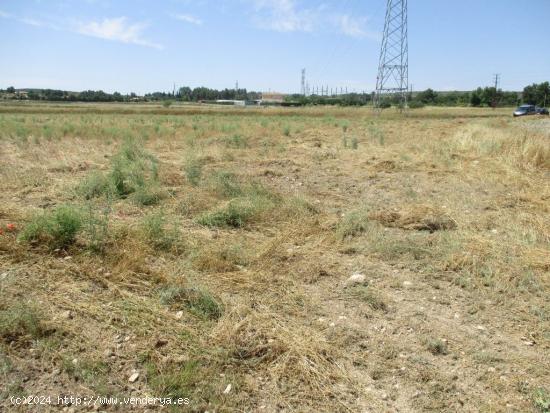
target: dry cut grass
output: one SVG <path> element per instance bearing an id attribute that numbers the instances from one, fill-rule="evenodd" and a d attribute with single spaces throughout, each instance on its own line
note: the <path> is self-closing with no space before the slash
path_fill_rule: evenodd
<path id="1" fill-rule="evenodd" d="M 190 397 L 189 411 L 349 412 L 361 411 L 548 411 L 549 393 L 550 306 L 547 298 L 550 285 L 550 147 L 544 119 L 512 119 L 505 110 L 427 108 L 412 111 L 406 116 L 386 111 L 380 117 L 365 109 L 328 108 L 235 110 L 226 108 L 105 105 L 37 105 L 0 106 L 0 369 L 3 382 L 1 408 L 14 410 L 5 397 L 16 394 L 82 394 Z"/>

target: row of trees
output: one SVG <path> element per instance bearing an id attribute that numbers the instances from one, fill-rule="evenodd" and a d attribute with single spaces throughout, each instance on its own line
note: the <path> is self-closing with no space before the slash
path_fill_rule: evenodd
<path id="1" fill-rule="evenodd" d="M 219 90 L 202 87 L 193 88 L 183 86 L 173 93 L 161 92 L 149 93 L 142 97 L 138 96 L 134 93 L 123 95 L 117 92 L 111 94 L 100 90 L 96 91 L 89 90 L 80 92 L 70 92 L 61 90 L 45 89 L 38 89 L 16 90 L 13 86 L 4 90 L 0 89 L 0 93 L 9 98 L 51 101 L 115 102 L 148 101 L 177 101 L 190 102 L 224 100 L 241 100 L 252 101 L 261 99 L 261 93 L 242 89 L 227 89 Z M 431 89 L 415 93 L 409 93 L 408 100 L 411 107 L 419 107 L 425 105 L 448 106 L 471 106 L 475 107 L 488 106 L 513 106 L 525 103 L 545 106 L 550 103 L 550 82 L 539 83 L 524 87 L 523 93 L 502 91 L 493 87 L 478 88 L 470 92 L 437 92 Z M 317 95 L 305 96 L 297 94 L 285 96 L 285 105 L 327 105 L 360 106 L 369 104 L 372 100 L 372 94 L 365 94 L 351 93 L 346 95 L 330 96 L 323 96 Z M 385 104 L 394 104 L 398 102 L 389 100 Z"/>
<path id="2" fill-rule="evenodd" d="M 479 88 L 470 92 L 451 91 L 453 92 L 437 92 L 431 89 L 420 92 L 412 93 L 407 93 L 407 101 L 410 107 L 422 107 L 426 105 L 435 106 L 472 106 L 476 107 L 487 106 L 513 106 L 521 103 L 521 94 L 517 92 L 506 92 L 489 87 L 485 88 Z M 348 95 L 328 96 L 311 95 L 306 97 L 302 95 L 289 95 L 285 98 L 286 104 L 317 105 L 321 105 L 326 104 L 330 105 L 357 106 L 366 105 L 373 101 L 373 94 L 346 94 Z M 382 104 L 386 107 L 399 104 L 399 98 L 396 94 L 386 97 L 382 96 Z"/>
<path id="3" fill-rule="evenodd" d="M 46 101 L 72 101 L 95 102 L 120 102 L 129 101 L 138 97 L 133 93 L 129 95 L 123 95 L 117 92 L 111 94 L 101 91 L 93 91 L 91 90 L 79 92 L 72 92 L 60 90 L 48 89 L 38 89 L 16 90 L 11 86 L 4 91 L 11 97 L 17 99 L 43 100 Z M 5 92 L 0 89 L 0 93 Z"/>
<path id="4" fill-rule="evenodd" d="M 329 96 L 321 95 L 314 95 L 304 96 L 300 94 L 294 94 L 285 96 L 284 101 L 286 105 L 330 105 L 353 106 L 360 106 L 367 105 L 372 99 L 372 95 L 364 93 L 361 94 L 357 93 L 349 93 L 351 94 Z"/>
<path id="5" fill-rule="evenodd" d="M 494 87 L 488 87 L 480 88 L 470 92 L 436 92 L 430 89 L 418 93 L 412 97 L 411 102 L 418 102 L 425 105 L 448 106 L 471 106 L 475 107 L 486 106 L 513 106 L 521 103 L 521 94 L 516 92 L 509 92 L 498 90 Z"/>
<path id="6" fill-rule="evenodd" d="M 410 107 L 421 107 L 426 105 L 435 106 L 464 106 L 481 107 L 514 106 L 524 103 L 545 106 L 550 103 L 550 86 L 548 81 L 540 84 L 535 84 L 525 87 L 523 92 L 514 92 L 498 90 L 494 87 L 478 88 L 472 91 L 463 91 L 437 92 L 432 89 L 408 94 L 407 99 Z M 331 104 L 348 106 L 353 105 L 368 105 L 372 100 L 372 94 L 349 94 L 345 95 L 332 97 L 313 95 L 307 97 L 300 95 L 288 95 L 286 101 L 298 104 Z M 385 106 L 395 105 L 399 103 L 399 98 L 395 95 L 382 100 Z"/>
<path id="7" fill-rule="evenodd" d="M 425 104 L 447 106 L 465 106 L 469 105 L 474 107 L 487 106 L 491 107 L 496 106 L 515 106 L 523 103 L 541 106 L 545 106 L 550 103 L 550 82 L 544 82 L 539 84 L 533 84 L 525 87 L 522 93 L 502 91 L 493 87 L 478 88 L 471 92 L 436 92 L 431 89 L 421 92 L 412 97 L 412 102 L 417 101 Z"/>
<path id="8" fill-rule="evenodd" d="M 207 100 L 244 100 L 251 101 L 261 99 L 261 93 L 252 91 L 247 91 L 247 89 L 227 89 L 219 90 L 203 87 L 199 87 L 192 89 L 189 87 L 181 87 L 173 97 L 184 102 L 191 102 Z"/>
<path id="9" fill-rule="evenodd" d="M 72 101 L 95 102 L 118 102 L 141 101 L 153 101 L 174 100 L 188 102 L 195 102 L 209 100 L 255 100 L 261 98 L 261 93 L 239 89 L 240 90 L 231 89 L 217 90 L 204 87 L 199 87 L 192 89 L 188 87 L 183 87 L 173 93 L 161 92 L 149 93 L 142 97 L 138 96 L 134 93 L 123 95 L 119 92 L 107 93 L 101 90 L 97 91 L 90 90 L 79 92 L 72 92 L 60 90 L 46 89 L 29 89 L 17 90 L 12 87 L 8 87 L 5 91 L 0 89 L 0 93 L 6 93 L 9 98 L 51 101 Z"/>

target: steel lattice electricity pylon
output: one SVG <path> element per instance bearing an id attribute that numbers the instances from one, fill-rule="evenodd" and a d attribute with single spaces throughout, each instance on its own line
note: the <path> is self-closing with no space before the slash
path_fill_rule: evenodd
<path id="1" fill-rule="evenodd" d="M 374 105 L 376 107 L 380 107 L 381 102 L 386 98 L 393 98 L 397 95 L 402 108 L 407 106 L 408 80 L 408 49 L 407 14 L 407 0 L 387 0 L 387 8 L 379 64 Z"/>

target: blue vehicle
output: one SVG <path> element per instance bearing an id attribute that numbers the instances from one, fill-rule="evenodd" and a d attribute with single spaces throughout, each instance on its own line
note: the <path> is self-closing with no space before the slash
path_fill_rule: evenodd
<path id="1" fill-rule="evenodd" d="M 514 117 L 533 115 L 549 115 L 549 113 L 548 109 L 539 107 L 534 105 L 522 105 L 515 110 L 513 114 Z"/>

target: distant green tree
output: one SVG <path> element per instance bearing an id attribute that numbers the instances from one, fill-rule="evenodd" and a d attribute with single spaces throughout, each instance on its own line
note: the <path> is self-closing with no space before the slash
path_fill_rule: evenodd
<path id="1" fill-rule="evenodd" d="M 524 88 L 523 93 L 523 102 L 534 105 L 545 106 L 550 103 L 550 82 L 544 82 L 539 84 L 533 84 Z"/>
<path id="2" fill-rule="evenodd" d="M 15 93 L 15 88 L 12 86 L 11 86 L 7 88 L 6 91 L 8 93 Z"/>
<path id="3" fill-rule="evenodd" d="M 476 90 L 471 92 L 470 98 L 470 102 L 471 106 L 476 107 L 477 107 L 481 106 L 482 102 L 481 94 L 483 89 L 479 88 Z"/>
<path id="4" fill-rule="evenodd" d="M 438 95 L 435 91 L 430 88 L 429 88 L 424 91 L 419 93 L 418 92 L 417 98 L 419 101 L 425 104 L 434 104 Z"/>
<path id="5" fill-rule="evenodd" d="M 190 87 L 181 87 L 178 94 L 180 99 L 184 101 L 190 101 L 192 98 L 192 91 Z"/>

